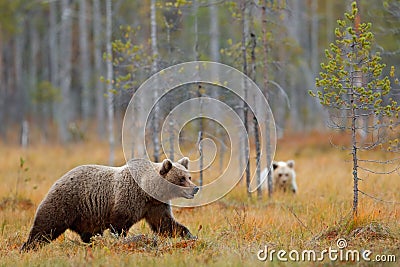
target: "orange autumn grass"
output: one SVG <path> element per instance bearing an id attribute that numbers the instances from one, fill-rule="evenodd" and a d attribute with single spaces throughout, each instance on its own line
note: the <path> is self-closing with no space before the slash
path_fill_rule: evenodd
<path id="1" fill-rule="evenodd" d="M 238 266 L 260 264 L 255 253 L 266 245 L 272 249 L 314 249 L 320 251 L 330 246 L 335 247 L 337 238 L 346 238 L 349 249 L 370 249 L 375 254 L 395 254 L 399 260 L 400 234 L 400 177 L 398 173 L 385 176 L 379 176 L 363 174 L 360 189 L 377 197 L 398 203 L 383 203 L 360 194 L 359 215 L 354 221 L 351 216 L 352 196 L 352 186 L 351 165 L 345 161 L 350 159 L 349 152 L 331 147 L 329 140 L 332 135 L 335 143 L 346 144 L 347 140 L 345 136 L 322 133 L 310 133 L 290 136 L 278 141 L 275 159 L 280 160 L 295 159 L 299 191 L 297 195 L 277 193 L 269 200 L 265 193 L 260 201 L 254 196 L 248 200 L 243 181 L 223 199 L 203 207 L 188 209 L 174 209 L 175 217 L 189 228 L 199 239 L 195 241 L 155 237 L 143 221 L 132 227 L 127 240 L 117 239 L 108 232 L 102 237 L 96 237 L 91 245 L 82 244 L 77 235 L 68 231 L 54 242 L 36 251 L 21 254 L 18 250 L 26 238 L 37 206 L 55 180 L 75 166 L 89 163 L 108 164 L 108 145 L 104 142 L 91 141 L 67 146 L 53 145 L 36 145 L 25 150 L 17 147 L 1 144 L 0 179 L 0 265 L 9 266 L 43 265 L 66 266 L 98 265 L 107 266 L 136 265 L 141 266 L 205 265 L 218 266 L 233 265 Z M 124 163 L 122 152 L 116 154 L 116 166 Z M 24 158 L 24 166 L 20 169 L 20 158 Z M 307 261 L 298 264 L 308 266 Z"/>

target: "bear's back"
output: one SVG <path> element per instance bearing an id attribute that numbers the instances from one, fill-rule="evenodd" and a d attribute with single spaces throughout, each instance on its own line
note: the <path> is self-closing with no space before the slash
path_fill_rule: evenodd
<path id="1" fill-rule="evenodd" d="M 108 216 L 110 210 L 114 204 L 114 199 L 115 177 L 120 172 L 119 168 L 96 165 L 83 165 L 75 168 L 68 172 L 55 182 L 44 201 L 53 203 L 63 209 L 72 216 L 78 216 L 84 219 L 99 220 Z"/>

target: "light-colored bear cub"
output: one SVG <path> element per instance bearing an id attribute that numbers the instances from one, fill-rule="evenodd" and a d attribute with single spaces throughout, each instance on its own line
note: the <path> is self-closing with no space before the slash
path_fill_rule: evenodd
<path id="1" fill-rule="evenodd" d="M 287 162 L 281 161 L 274 161 L 272 165 L 273 169 L 272 170 L 272 179 L 273 187 L 272 187 L 274 191 L 280 190 L 285 192 L 290 191 L 297 194 L 298 188 L 296 182 L 296 173 L 294 169 L 294 164 L 295 164 L 294 160 L 288 160 Z M 268 187 L 267 179 L 266 177 L 268 173 L 268 168 L 265 168 L 261 174 L 261 177 L 265 179 L 264 184 L 263 182 L 263 187 L 267 189 Z"/>

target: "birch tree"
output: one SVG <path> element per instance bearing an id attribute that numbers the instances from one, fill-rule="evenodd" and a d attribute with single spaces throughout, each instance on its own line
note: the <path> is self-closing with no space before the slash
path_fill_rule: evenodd
<path id="1" fill-rule="evenodd" d="M 199 159 L 199 186 L 203 186 L 203 166 L 204 162 L 203 153 L 203 149 L 202 142 L 204 134 L 204 122 L 202 117 L 202 102 L 203 92 L 204 90 L 200 84 L 198 86 L 197 98 L 198 96 L 200 103 L 200 110 L 198 138 L 197 142 L 199 149 L 200 158 Z M 193 27 L 194 25 L 194 44 L 193 48 L 194 56 L 194 60 L 197 61 L 199 60 L 199 54 L 198 27 L 198 4 L 197 0 L 193 0 L 192 3 L 193 4 L 194 22 Z"/>
<path id="2" fill-rule="evenodd" d="M 157 32 L 156 9 L 156 0 L 151 0 L 150 5 L 150 15 L 151 37 L 151 45 L 152 61 L 153 59 L 151 70 L 154 75 L 158 70 L 158 66 L 159 56 L 157 38 Z M 158 104 L 154 106 L 153 127 L 153 152 L 154 162 L 158 162 L 160 157 L 159 152 L 160 148 L 159 133 L 158 117 L 159 113 L 159 106 Z M 158 98 L 158 91 L 154 89 L 154 97 L 155 102 Z"/>
<path id="3" fill-rule="evenodd" d="M 28 147 L 28 141 L 29 133 L 27 125 L 28 125 L 26 115 L 28 111 L 28 99 L 27 90 L 24 90 L 23 83 L 23 57 L 21 56 L 23 53 L 23 48 L 25 44 L 25 37 L 24 32 L 22 29 L 21 32 L 16 36 L 15 41 L 15 52 L 14 57 L 15 75 L 14 80 L 15 78 L 15 86 L 19 96 L 19 103 L 18 103 L 21 107 L 21 111 L 20 118 L 17 119 L 20 121 L 21 132 L 20 141 L 22 147 Z M 22 28 L 20 24 L 18 28 Z"/>
<path id="4" fill-rule="evenodd" d="M 106 80 L 107 88 L 107 101 L 108 137 L 110 151 L 109 154 L 109 164 L 112 165 L 114 164 L 115 137 L 114 136 L 114 103 L 113 80 L 113 74 L 112 51 L 112 0 L 106 0 L 106 46 L 107 64 L 106 62 L 107 68 L 107 76 Z"/>
<path id="5" fill-rule="evenodd" d="M 220 35 L 220 27 L 218 15 L 218 11 L 219 9 L 217 4 L 213 0 L 209 0 L 209 4 L 210 24 L 210 28 L 209 32 L 210 38 L 210 57 L 212 61 L 219 62 L 220 60 L 220 39 L 219 41 Z"/>
<path id="6" fill-rule="evenodd" d="M 3 30 L 0 23 L 0 124 L 4 126 L 0 128 L 0 134 L 3 140 L 3 142 L 6 138 L 6 133 L 5 112 L 5 96 L 6 96 L 4 83 L 3 66 Z"/>
<path id="7" fill-rule="evenodd" d="M 58 72 L 59 74 L 58 67 L 58 53 L 57 30 L 57 1 L 50 1 L 49 4 L 49 43 L 50 65 L 50 79 L 53 86 L 58 86 Z"/>
<path id="8" fill-rule="evenodd" d="M 268 84 L 269 80 L 268 71 L 269 71 L 268 56 L 269 45 L 267 39 L 267 12 L 266 14 L 267 6 L 267 0 L 264 0 L 262 8 L 262 14 L 261 18 L 262 22 L 262 40 L 263 62 L 263 88 L 265 97 L 269 100 L 269 93 Z M 265 130 L 267 138 L 266 139 L 267 143 L 266 144 L 266 151 L 267 162 L 272 162 L 271 151 L 271 143 L 269 138 L 270 134 L 268 125 Z M 271 169 L 267 175 L 267 181 L 263 181 L 268 183 L 268 197 L 271 198 L 272 196 L 272 185 L 273 187 L 272 178 L 272 174 Z M 271 119 L 270 117 L 266 119 Z"/>
<path id="9" fill-rule="evenodd" d="M 28 70 L 29 80 L 29 88 L 31 92 L 37 92 L 38 88 L 38 58 L 40 46 L 40 38 L 39 33 L 37 27 L 37 19 L 32 19 L 29 24 L 28 31 L 30 47 L 29 66 Z M 39 125 L 43 125 L 46 123 L 44 117 L 38 118 L 39 121 Z M 26 127 L 21 127 L 21 133 L 23 136 L 23 129 Z M 37 105 L 41 108 L 41 104 L 35 101 Z M 45 129 L 42 127 L 41 132 Z"/>
<path id="10" fill-rule="evenodd" d="M 59 135 L 63 143 L 70 141 L 70 134 L 68 128 L 72 116 L 71 112 L 72 106 L 70 93 L 71 89 L 71 71 L 72 49 L 72 20 L 73 10 L 71 7 L 71 0 L 61 0 L 61 8 L 62 12 L 61 19 L 60 46 L 60 51 L 63 51 L 63 58 L 62 63 L 59 61 L 60 71 L 61 104 L 58 107 L 58 119 Z"/>
<path id="11" fill-rule="evenodd" d="M 249 32 L 250 38 L 249 42 L 250 50 L 250 66 L 249 77 L 256 83 L 256 55 L 257 37 L 255 31 L 254 19 L 253 15 L 254 11 L 254 3 L 250 2 L 249 9 Z M 256 118 L 255 114 L 252 114 L 253 120 L 252 118 L 255 144 L 256 156 L 256 173 L 255 171 L 256 177 L 257 185 L 261 184 L 260 158 L 261 154 L 260 147 L 259 125 Z M 257 197 L 260 199 L 262 196 L 262 186 L 257 186 Z M 255 99 L 252 100 L 255 102 Z M 247 87 L 245 90 L 247 91 Z"/>
<path id="12" fill-rule="evenodd" d="M 102 36 L 101 31 L 102 25 L 100 0 L 93 0 L 93 16 L 93 22 L 92 26 L 93 30 L 94 56 L 94 75 L 96 79 L 95 93 L 96 99 L 96 108 L 97 130 L 98 134 L 101 138 L 105 138 L 105 111 L 104 88 L 103 84 L 100 79 L 100 75 L 103 71 L 102 64 Z"/>
<path id="13" fill-rule="evenodd" d="M 221 47 L 220 36 L 220 29 L 219 10 L 218 1 L 217 3 L 213 0 L 209 0 L 208 3 L 209 7 L 210 25 L 209 29 L 210 43 L 210 49 L 209 51 L 210 55 L 210 59 L 215 62 L 220 62 L 221 60 L 220 51 Z M 224 160 L 226 151 L 226 147 L 222 141 L 221 144 L 220 149 L 219 164 L 219 168 L 221 172 L 223 169 Z M 219 90 L 213 90 L 211 96 L 215 99 L 220 99 L 220 95 L 218 94 Z M 217 135 L 219 136 L 223 133 L 219 127 L 217 130 Z M 217 113 L 219 112 L 219 108 L 220 107 L 216 106 L 214 112 Z M 217 76 L 219 75 L 217 68 L 213 73 Z"/>
<path id="14" fill-rule="evenodd" d="M 57 23 L 57 11 L 58 1 L 50 1 L 49 4 L 49 45 L 48 43 L 49 51 L 49 59 L 50 81 L 54 89 L 55 88 L 59 88 L 59 64 L 58 66 L 59 60 L 58 56 L 59 48 L 58 44 Z M 60 122 L 59 118 L 57 118 L 59 113 L 57 108 L 54 101 L 52 110 L 56 112 L 56 118 Z"/>
<path id="15" fill-rule="evenodd" d="M 90 97 L 91 97 L 89 84 L 90 80 L 90 54 L 88 44 L 88 25 L 87 20 L 88 22 L 87 16 L 88 18 L 87 5 L 86 0 L 79 0 L 79 37 L 80 53 L 81 73 L 80 71 L 81 76 L 82 96 L 82 117 L 85 123 L 86 123 L 89 118 L 91 108 L 90 103 Z"/>
<path id="16" fill-rule="evenodd" d="M 318 23 L 319 19 L 318 10 L 318 0 L 312 0 L 311 5 L 311 32 L 310 30 L 311 36 L 311 68 L 314 75 L 318 73 L 318 67 L 319 69 L 318 62 Z"/>
<path id="17" fill-rule="evenodd" d="M 245 75 L 249 74 L 248 70 L 247 57 L 247 48 L 246 50 L 249 29 L 248 26 L 248 4 L 247 0 L 242 0 L 241 2 L 242 34 L 241 38 L 242 38 L 241 42 L 242 64 L 242 70 Z M 249 198 L 251 197 L 250 188 L 251 173 L 250 170 L 250 148 L 247 140 L 243 140 L 245 158 L 246 164 L 245 172 L 246 180 L 246 188 L 247 194 Z M 248 110 L 247 104 L 246 104 L 248 92 L 247 91 L 247 87 L 246 80 L 243 81 L 244 91 L 244 97 L 245 97 L 242 108 L 243 108 L 243 115 L 244 125 L 247 133 L 249 133 Z"/>

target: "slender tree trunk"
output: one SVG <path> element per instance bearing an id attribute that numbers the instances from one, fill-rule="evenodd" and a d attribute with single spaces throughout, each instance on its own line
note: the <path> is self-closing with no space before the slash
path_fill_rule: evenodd
<path id="1" fill-rule="evenodd" d="M 29 65 L 29 88 L 32 92 L 37 90 L 38 80 L 37 81 L 38 73 L 38 56 L 40 43 L 39 34 L 34 24 L 36 23 L 30 23 L 29 28 L 29 35 L 30 53 L 30 57 L 28 67 Z M 39 118 L 40 120 L 43 118 Z"/>
<path id="2" fill-rule="evenodd" d="M 216 62 L 220 62 L 220 25 L 218 13 L 219 8 L 217 3 L 213 0 L 208 1 L 209 6 L 210 26 L 209 32 L 210 40 L 210 57 L 212 61 Z M 220 149 L 219 164 L 219 168 L 221 172 L 223 170 L 223 166 L 226 149 L 223 143 L 221 143 Z M 218 80 L 219 78 L 218 67 L 211 73 L 216 77 L 212 77 L 213 80 Z M 211 97 L 215 99 L 219 99 L 218 89 L 211 92 Z M 221 138 L 222 130 L 219 126 L 217 129 L 217 136 L 223 141 L 223 138 Z M 213 113 L 217 114 L 221 111 L 218 106 L 215 105 Z"/>
<path id="3" fill-rule="evenodd" d="M 203 186 L 203 167 L 204 163 L 203 152 L 203 148 L 202 143 L 204 132 L 204 124 L 202 116 L 202 88 L 200 84 L 198 87 L 198 96 L 200 103 L 200 113 L 199 124 L 198 143 L 200 156 L 199 163 L 199 168 L 200 172 L 199 177 L 199 186 Z"/>
<path id="4" fill-rule="evenodd" d="M 22 62 L 23 56 L 23 49 L 25 41 L 24 38 L 24 32 L 20 32 L 15 38 L 15 47 L 14 62 L 15 70 L 14 74 L 15 86 L 18 93 L 18 104 L 20 112 L 18 120 L 20 123 L 21 130 L 20 143 L 23 148 L 28 147 L 28 133 L 27 128 L 28 123 L 27 120 L 26 115 L 28 104 L 27 90 L 23 85 L 22 78 L 23 80 L 23 60 Z M 21 24 L 19 27 L 23 28 Z"/>
<path id="5" fill-rule="evenodd" d="M 153 61 L 152 66 L 152 74 L 155 74 L 158 70 L 158 64 L 159 56 L 157 38 L 157 32 L 156 9 L 156 0 L 151 0 L 150 10 L 151 36 L 151 48 Z M 159 149 L 160 151 L 159 132 L 159 123 L 158 119 L 159 115 L 159 106 L 158 104 L 154 106 L 153 129 L 153 135 L 154 161 L 157 162 L 160 160 Z M 158 91 L 154 89 L 154 101 L 158 100 Z"/>
<path id="6" fill-rule="evenodd" d="M 6 43 L 5 51 L 9 51 L 11 52 L 5 54 L 5 66 L 9 66 L 5 68 L 6 88 L 6 89 L 9 93 L 9 99 L 6 101 L 11 101 L 8 104 L 12 103 L 12 105 L 15 105 L 15 96 L 14 98 L 15 90 L 15 81 L 13 78 L 14 74 L 13 63 L 12 49 L 13 49 L 12 45 L 12 41 L 11 40 Z M 16 112 L 11 111 L 8 116 L 7 119 L 12 122 L 17 120 Z"/>
<path id="7" fill-rule="evenodd" d="M 59 88 L 59 75 L 58 54 L 59 48 L 58 50 L 57 25 L 57 1 L 49 1 L 50 8 L 49 19 L 49 51 L 50 73 L 50 81 L 53 87 Z M 59 115 L 57 109 L 58 103 L 54 102 L 50 104 L 53 104 L 52 110 L 57 114 L 53 117 L 57 119 Z"/>
<path id="8" fill-rule="evenodd" d="M 290 66 L 286 64 L 288 56 L 287 53 L 287 49 L 283 46 L 279 46 L 278 51 L 278 60 L 281 64 L 285 64 L 286 66 L 280 68 L 277 72 L 277 81 L 280 86 L 287 91 L 288 89 L 288 77 L 291 76 L 291 71 L 289 70 Z M 287 112 L 288 105 L 278 104 L 274 106 L 274 119 L 276 124 L 277 132 L 278 137 L 282 136 L 285 129 L 286 124 Z M 269 83 L 268 78 L 268 70 L 265 70 L 267 77 L 264 77 L 264 87 L 266 83 L 267 89 L 266 87 L 264 94 L 268 101 L 269 99 L 269 94 L 268 87 Z M 286 37 L 286 33 L 282 30 L 279 34 L 279 40 L 284 40 Z M 263 50 L 266 55 L 263 57 L 266 58 L 268 55 L 268 49 L 266 46 Z M 292 98 L 295 98 L 294 101 L 299 101 L 296 99 L 298 95 L 293 95 Z M 263 59 L 267 65 L 268 63 L 268 59 Z M 275 103 L 272 102 L 268 102 L 271 106 Z M 268 46 L 268 44 L 265 45 Z"/>
<path id="9" fill-rule="evenodd" d="M 2 80 L 2 88 L 0 88 L 3 93 L 2 99 L 3 103 L 3 109 L 0 115 L 3 119 L 3 123 L 0 128 L 3 132 L 4 136 L 4 141 L 7 141 L 7 128 L 10 122 L 14 120 L 12 112 L 8 108 L 12 100 L 10 96 L 13 86 L 11 83 L 12 79 L 9 78 L 12 77 L 11 69 L 13 68 L 4 66 L 11 66 L 12 64 L 10 58 L 11 53 L 7 53 L 4 51 L 11 51 L 9 43 L 3 40 L 0 40 L 0 49 L 1 47 L 0 54 L 1 54 L 0 59 L 2 60 L 0 68 Z M 0 37 L 5 36 L 2 32 Z M 1 24 L 0 27 L 1 30 Z"/>
<path id="10" fill-rule="evenodd" d="M 317 75 L 319 66 L 318 47 L 318 19 L 319 21 L 318 14 L 318 0 L 312 0 L 311 5 L 311 35 L 311 66 L 313 74 L 315 77 Z"/>
<path id="11" fill-rule="evenodd" d="M 352 122 L 352 152 L 353 166 L 353 170 L 352 175 L 353 173 L 353 217 L 356 217 L 358 212 L 358 179 L 359 181 L 358 174 L 358 166 L 357 149 L 356 130 L 357 117 L 355 113 L 355 109 L 352 104 L 351 112 Z M 353 91 L 351 95 L 351 103 L 353 103 L 354 99 Z"/>
<path id="12" fill-rule="evenodd" d="M 253 115 L 253 119 L 254 131 L 255 138 L 256 156 L 256 172 L 257 190 L 257 195 L 258 199 L 261 199 L 262 197 L 261 175 L 260 165 L 261 161 L 260 141 L 259 134 L 259 125 L 255 115 Z"/>
<path id="13" fill-rule="evenodd" d="M 100 75 L 103 69 L 102 66 L 102 41 L 101 30 L 102 26 L 101 19 L 101 15 L 100 0 L 93 0 L 93 29 L 94 51 L 94 73 L 96 81 L 96 108 L 97 128 L 97 132 L 101 139 L 105 138 L 105 100 L 104 96 L 105 92 L 104 90 L 104 86 L 100 79 Z"/>
<path id="14" fill-rule="evenodd" d="M 263 80 L 264 94 L 268 101 L 269 98 L 268 95 L 268 53 L 267 30 L 267 17 L 266 12 L 267 4 L 267 0 L 265 0 L 262 9 L 262 32 L 263 36 L 262 40 L 263 44 L 263 59 L 264 63 L 263 76 Z M 266 151 L 267 163 L 270 163 L 272 161 L 271 156 L 271 148 L 270 135 L 268 123 L 265 130 L 266 136 Z M 268 197 L 271 198 L 272 196 L 272 176 L 270 170 L 267 175 L 268 193 Z M 270 120 L 272 118 L 267 117 L 267 120 Z"/>
<path id="15" fill-rule="evenodd" d="M 62 142 L 65 143 L 70 141 L 71 137 L 68 128 L 70 122 L 72 117 L 71 112 L 72 107 L 70 99 L 71 97 L 71 77 L 72 45 L 72 15 L 71 0 L 61 0 L 62 20 L 61 24 L 60 45 L 60 49 L 63 54 L 63 61 L 59 63 L 60 69 L 60 78 L 61 98 L 61 102 L 59 106 L 58 115 L 59 116 L 58 120 L 59 134 Z"/>
<path id="16" fill-rule="evenodd" d="M 246 46 L 247 42 L 248 28 L 248 18 L 247 20 L 248 15 L 247 0 L 242 0 L 241 4 L 242 26 L 242 36 L 241 45 L 242 55 L 243 73 L 248 76 L 247 55 Z M 246 166 L 246 172 L 245 170 L 246 178 L 246 189 L 248 198 L 251 198 L 250 187 L 250 163 L 249 156 L 250 150 L 248 140 L 244 140 L 244 147 Z M 249 133 L 248 112 L 248 108 L 246 103 L 243 103 L 243 114 L 244 124 L 247 134 Z M 248 96 L 247 87 L 247 81 L 245 80 L 243 81 L 244 91 L 244 101 L 247 102 L 247 94 Z"/>
<path id="17" fill-rule="evenodd" d="M 51 82 L 53 86 L 58 87 L 58 70 L 59 72 L 58 63 L 58 53 L 57 32 L 57 22 L 56 18 L 57 14 L 57 1 L 50 1 L 49 3 L 50 7 L 49 22 L 49 42 L 50 64 L 50 72 Z"/>
<path id="18" fill-rule="evenodd" d="M 0 25 L 0 126 L 1 124 L 0 130 L 0 134 L 3 141 L 6 141 L 6 132 L 5 111 L 5 97 L 6 99 L 5 85 L 3 71 L 4 71 L 3 66 L 3 38 L 2 40 L 3 34 L 1 24 Z"/>
<path id="19" fill-rule="evenodd" d="M 86 0 L 80 0 L 79 5 L 80 5 L 79 10 L 79 39 L 80 51 L 81 75 L 82 97 L 82 115 L 85 126 L 86 129 L 86 124 L 88 119 L 89 119 L 91 107 L 91 103 L 90 98 L 91 98 L 89 85 L 90 81 L 90 54 L 88 44 L 88 37 L 87 16 L 88 16 Z"/>
<path id="20" fill-rule="evenodd" d="M 199 167 L 200 171 L 199 176 L 199 186 L 202 187 L 203 185 L 203 164 L 204 166 L 203 157 L 203 149 L 201 140 L 203 139 L 203 132 L 204 128 L 202 119 L 200 117 L 200 125 L 198 135 L 199 152 L 200 154 Z M 200 88 L 199 89 L 200 91 Z"/>
<path id="21" fill-rule="evenodd" d="M 249 13 L 250 20 L 249 24 L 250 28 L 249 33 L 250 31 L 250 40 L 251 44 L 250 45 L 251 49 L 250 53 L 251 55 L 250 60 L 251 58 L 250 65 L 251 69 L 250 73 L 250 77 L 255 83 L 256 81 L 256 44 L 257 46 L 256 40 L 256 36 L 254 32 L 254 21 L 252 16 L 253 14 L 253 5 L 250 5 L 250 15 Z M 251 114 L 253 115 L 253 128 L 255 140 L 256 158 L 256 179 L 257 185 L 261 184 L 260 158 L 261 155 L 260 150 L 259 127 L 258 121 L 257 120 L 255 114 Z M 257 195 L 258 199 L 262 199 L 262 186 L 257 186 Z M 254 103 L 257 100 L 253 99 Z M 253 111 L 256 112 L 256 110 Z"/>
<path id="22" fill-rule="evenodd" d="M 23 148 L 27 148 L 29 143 L 29 124 L 27 120 L 25 118 L 23 121 L 22 119 L 21 126 L 20 143 L 21 147 Z"/>
<path id="23" fill-rule="evenodd" d="M 31 22 L 28 27 L 30 50 L 30 55 L 28 67 L 29 74 L 29 78 L 28 87 L 30 91 L 37 91 L 38 83 L 38 55 L 40 47 L 40 39 L 38 31 L 35 25 L 35 23 Z M 25 122 L 26 118 L 23 117 L 21 120 L 21 134 L 24 135 L 28 133 L 24 131 L 29 129 L 27 121 Z M 39 121 L 38 125 L 43 125 L 45 122 L 45 118 L 39 115 L 35 119 Z M 42 104 L 43 105 L 42 101 L 39 102 L 33 105 L 36 110 L 40 110 Z M 21 138 L 21 145 L 24 146 L 23 141 L 27 141 L 28 139 L 27 137 Z M 27 105 L 25 104 L 22 108 L 22 113 L 25 113 L 27 111 L 25 109 Z M 41 132 L 43 130 L 41 126 Z"/>
<path id="24" fill-rule="evenodd" d="M 25 57 L 23 57 L 24 39 L 24 32 L 23 32 L 16 34 L 14 45 L 15 43 L 14 64 L 15 69 L 14 76 L 16 91 L 18 92 L 19 98 L 20 104 L 19 102 L 20 110 L 20 117 L 21 123 L 24 118 L 27 105 L 27 98 L 25 94 L 27 90 L 23 90 L 23 82 L 22 84 L 23 75 L 22 71 L 23 65 L 22 59 Z"/>
<path id="25" fill-rule="evenodd" d="M 302 36 L 308 36 L 308 33 L 303 32 L 307 27 L 304 22 L 301 15 L 304 11 L 304 7 L 302 4 L 303 1 L 293 0 L 289 3 L 291 3 L 291 15 L 286 26 L 292 38 L 296 40 L 299 45 L 305 49 L 304 46 L 304 42 Z M 291 106 L 290 115 L 292 126 L 294 130 L 298 130 L 302 128 L 301 122 L 301 118 L 300 105 L 298 103 L 300 99 L 297 97 L 299 93 L 297 87 L 296 81 L 294 75 L 289 76 L 290 81 L 291 95 L 296 96 L 296 99 L 291 100 Z M 305 60 L 304 58 L 300 58 L 301 62 Z"/>
<path id="26" fill-rule="evenodd" d="M 351 74 L 350 81 L 352 81 L 352 85 L 350 91 L 351 116 L 351 120 L 352 122 L 351 126 L 352 138 L 352 145 L 353 175 L 353 218 L 356 218 L 358 214 L 358 179 L 359 181 L 358 174 L 358 158 L 357 154 L 358 150 L 357 143 L 357 139 L 356 135 L 358 126 L 357 125 L 358 114 L 357 113 L 357 105 L 355 102 L 356 97 L 356 93 L 354 90 L 355 87 L 362 87 L 362 79 L 360 71 L 355 71 L 353 67 L 350 72 Z M 354 21 L 354 27 L 357 35 L 359 34 L 360 16 L 360 1 L 356 0 L 358 11 Z M 353 53 L 357 55 L 356 47 L 353 45 Z M 358 58 L 354 64 L 360 64 Z"/>
<path id="27" fill-rule="evenodd" d="M 168 126 L 169 128 L 169 139 L 170 149 L 169 153 L 170 155 L 169 157 L 171 161 L 174 161 L 174 155 L 175 151 L 174 146 L 174 141 L 175 137 L 174 132 L 174 124 L 171 120 Z"/>
<path id="28" fill-rule="evenodd" d="M 109 163 L 110 165 L 114 165 L 114 157 L 115 159 L 114 152 L 115 148 L 114 125 L 114 95 L 112 91 L 113 87 L 113 77 L 112 54 L 112 0 L 107 0 L 106 3 L 106 52 L 108 56 L 107 65 L 107 108 L 108 126 L 109 148 L 110 146 Z"/>
<path id="29" fill-rule="evenodd" d="M 198 5 L 197 0 L 193 0 L 192 3 L 193 7 L 194 21 L 194 47 L 193 45 L 194 60 L 199 60 L 198 43 Z"/>
<path id="30" fill-rule="evenodd" d="M 213 61 L 218 62 L 220 61 L 220 43 L 219 38 L 220 32 L 219 28 L 218 7 L 213 0 L 209 0 L 210 23 L 210 56 Z"/>
<path id="31" fill-rule="evenodd" d="M 175 154 L 174 143 L 175 136 L 174 133 L 174 124 L 172 120 L 173 119 L 171 119 L 168 126 L 169 142 L 169 156 L 168 156 L 171 161 L 174 161 L 174 152 Z M 173 61 L 172 59 L 172 55 L 171 34 L 171 30 L 173 26 L 174 25 L 169 23 L 166 17 L 165 18 L 165 22 L 166 32 L 167 36 L 166 36 L 168 56 L 168 60 L 171 62 Z M 173 108 L 173 103 L 172 98 L 173 97 L 169 96 L 167 100 L 169 104 L 167 109 L 171 111 Z"/>
<path id="32" fill-rule="evenodd" d="M 202 87 L 199 83 L 198 88 L 198 93 L 197 95 L 199 99 L 200 103 L 200 111 L 198 139 L 199 152 L 200 156 L 199 161 L 199 171 L 200 169 L 199 178 L 199 185 L 203 187 L 203 164 L 204 166 L 203 149 L 202 143 L 204 132 L 204 127 L 202 115 Z M 194 60 L 197 61 L 199 60 L 199 54 L 198 50 L 199 46 L 198 37 L 198 5 L 197 0 L 195 0 L 191 3 L 193 4 L 194 24 L 194 38 L 195 38 L 193 50 L 194 54 Z"/>
<path id="33" fill-rule="evenodd" d="M 253 11 L 253 6 L 251 3 L 248 8 L 249 8 L 249 23 L 248 21 L 249 28 L 248 33 L 249 31 L 250 39 L 250 45 L 249 43 L 250 49 L 250 68 L 248 76 L 255 82 L 256 82 L 256 51 L 255 51 L 257 43 L 254 26 Z"/>
<path id="34" fill-rule="evenodd" d="M 357 215 L 358 209 L 358 164 L 357 152 L 358 150 L 357 143 L 357 139 L 356 135 L 357 129 L 357 108 L 355 102 L 355 93 L 353 89 L 353 84 L 350 90 L 350 96 L 349 94 L 351 107 L 350 113 L 351 123 L 351 134 L 352 138 L 351 140 L 352 146 L 352 150 L 351 154 L 352 154 L 353 167 L 352 171 L 353 179 L 353 215 L 354 219 Z M 352 68 L 350 72 L 351 74 L 350 80 L 353 81 L 354 79 L 354 71 Z"/>
<path id="35" fill-rule="evenodd" d="M 46 97 L 41 105 L 39 114 L 43 114 L 40 116 L 42 117 L 40 126 L 41 132 L 41 142 L 46 143 L 48 139 L 49 134 L 48 133 L 49 127 L 49 123 L 51 120 L 54 112 L 53 111 L 52 106 L 54 98 L 52 97 Z M 40 78 L 42 82 L 49 81 L 51 82 L 50 69 L 49 65 L 51 60 L 50 57 L 50 53 L 41 53 L 41 61 L 40 65 L 41 66 L 41 71 Z M 47 34 L 47 38 L 43 40 L 40 45 L 40 51 L 49 51 L 49 34 Z"/>
<path id="36" fill-rule="evenodd" d="M 369 129 L 369 117 L 368 112 L 369 111 L 365 112 L 361 110 L 357 113 L 359 119 L 361 117 L 361 121 L 359 120 L 359 123 L 357 131 L 361 137 L 359 140 L 360 143 L 364 143 L 368 135 Z M 354 25 L 356 32 L 357 35 L 359 35 L 359 28 L 361 21 L 361 11 L 360 0 L 356 0 L 358 11 L 356 15 Z M 364 79 L 362 71 L 359 70 L 355 72 L 355 80 L 357 83 L 359 88 L 360 87 L 364 84 Z"/>

